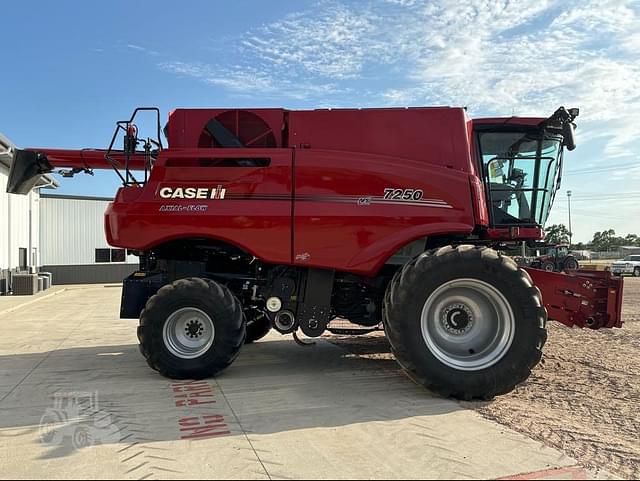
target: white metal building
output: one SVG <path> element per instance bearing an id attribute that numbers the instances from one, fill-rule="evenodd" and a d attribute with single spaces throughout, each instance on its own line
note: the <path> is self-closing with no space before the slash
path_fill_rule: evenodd
<path id="1" fill-rule="evenodd" d="M 51 176 L 45 175 L 33 190 L 27 195 L 14 195 L 5 193 L 15 145 L 0 133 L 0 294 L 6 293 L 10 284 L 11 273 L 26 272 L 52 272 L 54 284 L 96 283 L 119 282 L 135 270 L 138 264 L 138 258 L 130 255 L 123 249 L 113 248 L 107 245 L 104 230 L 104 213 L 111 198 L 68 196 L 56 196 L 39 192 L 44 187 L 54 188 L 59 186 Z"/>
<path id="2" fill-rule="evenodd" d="M 9 171 L 12 158 L 12 152 L 16 146 L 0 133 L 0 294 L 7 290 L 7 282 L 10 272 L 24 272 L 34 270 L 40 263 L 39 225 L 39 188 L 44 187 L 53 187 L 58 186 L 50 176 L 43 176 L 41 182 L 27 196 L 6 194 Z"/>
<path id="3" fill-rule="evenodd" d="M 138 264 L 138 257 L 129 255 L 125 249 L 113 248 L 107 244 L 104 229 L 104 213 L 112 198 L 42 194 L 40 200 L 40 265 L 42 271 L 52 272 L 54 284 L 96 283 L 119 282 L 134 271 Z"/>

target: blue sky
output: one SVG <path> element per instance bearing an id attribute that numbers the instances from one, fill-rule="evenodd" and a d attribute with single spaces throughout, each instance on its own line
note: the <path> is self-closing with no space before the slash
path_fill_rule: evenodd
<path id="1" fill-rule="evenodd" d="M 566 189 L 573 190 L 572 214 L 576 240 L 589 240 L 594 231 L 611 227 L 621 234 L 640 231 L 640 1 L 523 0 L 516 2 L 471 0 L 467 2 L 404 0 L 354 1 L 324 0 L 285 2 L 238 0 L 231 2 L 110 1 L 8 2 L 2 6 L 0 98 L 0 130 L 20 146 L 79 147 L 105 147 L 116 119 L 126 118 L 136 105 L 154 105 L 166 113 L 174 107 L 226 107 L 281 106 L 291 108 L 438 105 L 465 105 L 473 116 L 500 115 L 548 115 L 561 105 L 581 107 L 578 149 L 568 155 L 563 189 L 549 222 L 567 222 Z M 112 195 L 118 184 L 114 173 L 104 173 L 62 181 L 62 193 Z"/>

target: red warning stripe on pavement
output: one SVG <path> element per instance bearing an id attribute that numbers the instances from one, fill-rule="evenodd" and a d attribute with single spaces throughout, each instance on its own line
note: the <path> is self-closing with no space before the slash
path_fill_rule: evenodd
<path id="1" fill-rule="evenodd" d="M 206 381 L 200 381 L 185 381 L 175 382 L 170 385 L 175 399 L 175 408 L 181 408 L 182 414 L 178 421 L 181 440 L 204 439 L 232 435 L 223 415 L 209 410 L 214 408 L 217 403 L 216 392 L 213 387 Z M 194 412 L 203 408 L 205 412 Z"/>
<path id="2" fill-rule="evenodd" d="M 561 479 L 564 480 L 587 480 L 587 473 L 584 468 L 575 465 L 574 467 L 549 469 L 540 471 L 516 475 L 500 478 L 497 479 L 501 480 L 511 480 L 515 481 L 536 480 L 546 480 L 544 479 L 555 480 Z"/>

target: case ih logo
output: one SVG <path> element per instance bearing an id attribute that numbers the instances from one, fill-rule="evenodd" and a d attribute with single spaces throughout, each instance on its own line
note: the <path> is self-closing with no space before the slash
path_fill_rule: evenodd
<path id="1" fill-rule="evenodd" d="M 179 187 L 175 188 L 169 187 L 164 187 L 159 190 L 159 194 L 160 198 L 167 199 L 205 199 L 224 200 L 226 193 L 226 189 L 221 185 L 214 188 L 190 187 Z"/>

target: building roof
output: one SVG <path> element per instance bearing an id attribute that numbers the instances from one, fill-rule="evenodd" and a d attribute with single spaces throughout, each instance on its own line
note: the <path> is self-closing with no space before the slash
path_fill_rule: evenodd
<path id="1" fill-rule="evenodd" d="M 4 165 L 6 168 L 10 168 L 13 158 L 13 152 L 16 148 L 15 144 L 8 139 L 7 137 L 0 133 L 0 165 Z M 57 188 L 59 185 L 58 181 L 53 177 L 45 173 L 36 187 Z"/>
<path id="2" fill-rule="evenodd" d="M 41 194 L 41 198 L 45 199 L 66 200 L 77 200 L 100 201 L 104 201 L 111 202 L 115 199 L 113 197 L 91 196 L 83 195 L 58 194 L 52 193 L 48 193 L 46 194 Z"/>
<path id="3" fill-rule="evenodd" d="M 8 167 L 10 166 L 11 158 L 11 150 L 16 147 L 0 132 L 0 163 Z"/>

